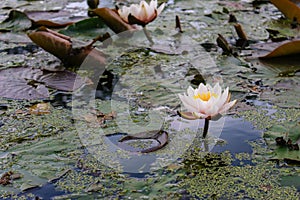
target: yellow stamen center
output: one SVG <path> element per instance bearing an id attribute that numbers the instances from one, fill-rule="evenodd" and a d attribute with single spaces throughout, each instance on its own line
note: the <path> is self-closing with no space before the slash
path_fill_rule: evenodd
<path id="1" fill-rule="evenodd" d="M 211 97 L 212 96 L 216 98 L 217 98 L 217 94 L 213 93 L 212 93 L 209 91 L 204 93 L 199 93 L 195 95 L 194 96 L 195 99 L 201 99 L 203 101 L 208 101 Z"/>

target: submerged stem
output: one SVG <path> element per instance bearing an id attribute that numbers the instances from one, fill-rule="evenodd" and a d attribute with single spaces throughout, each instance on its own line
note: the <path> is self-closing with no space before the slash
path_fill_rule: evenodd
<path id="1" fill-rule="evenodd" d="M 208 132 L 209 124 L 209 119 L 205 118 L 205 122 L 203 132 L 203 136 L 201 137 L 205 138 Z"/>
<path id="2" fill-rule="evenodd" d="M 154 43 L 147 29 L 146 30 L 146 26 L 143 26 L 143 30 L 146 37 L 152 46 Z"/>

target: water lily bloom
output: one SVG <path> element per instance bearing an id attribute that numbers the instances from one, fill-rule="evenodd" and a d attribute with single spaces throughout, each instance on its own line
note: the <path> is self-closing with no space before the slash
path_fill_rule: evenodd
<path id="1" fill-rule="evenodd" d="M 118 9 L 118 13 L 121 18 L 127 23 L 132 24 L 137 24 L 143 26 L 144 26 L 153 21 L 161 12 L 164 9 L 165 3 L 161 4 L 159 8 L 157 8 L 157 0 L 151 0 L 150 4 L 149 4 L 143 0 L 139 3 L 141 4 L 133 4 L 129 7 L 123 6 L 122 9 Z"/>
<path id="2" fill-rule="evenodd" d="M 189 112 L 182 112 L 180 113 L 183 118 L 190 119 L 211 119 L 219 115 L 223 114 L 233 106 L 236 102 L 236 100 L 230 102 L 230 95 L 228 86 L 222 93 L 222 89 L 218 82 L 213 88 L 208 84 L 205 85 L 201 83 L 198 88 L 194 89 L 190 86 L 187 90 L 187 94 L 181 95 L 179 93 L 179 97 L 185 107 Z"/>

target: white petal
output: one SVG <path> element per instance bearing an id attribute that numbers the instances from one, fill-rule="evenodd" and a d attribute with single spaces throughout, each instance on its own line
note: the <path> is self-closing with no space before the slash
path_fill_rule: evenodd
<path id="1" fill-rule="evenodd" d="M 128 23 L 128 16 L 130 11 L 129 7 L 123 6 L 121 10 L 120 8 L 118 11 L 119 16 L 126 22 Z"/>
<path id="2" fill-rule="evenodd" d="M 210 90 L 212 93 L 213 89 L 212 86 L 210 84 L 206 84 L 206 86 L 209 92 Z"/>
<path id="3" fill-rule="evenodd" d="M 222 90 L 218 82 L 217 82 L 214 87 L 213 86 L 212 92 L 218 96 L 220 96 L 222 91 L 220 90 Z"/>
<path id="4" fill-rule="evenodd" d="M 196 100 L 197 110 L 197 111 L 201 113 L 205 113 L 207 109 L 207 102 L 205 101 L 200 100 L 202 99 L 196 99 L 195 102 Z"/>
<path id="5" fill-rule="evenodd" d="M 141 9 L 139 15 L 139 19 L 142 21 L 147 21 L 149 17 L 149 16 L 153 15 L 151 13 L 151 9 L 147 2 L 143 1 L 143 4 L 141 4 L 141 8 L 139 9 Z"/>
<path id="6" fill-rule="evenodd" d="M 156 9 L 157 7 L 157 0 L 151 0 L 150 4 L 149 5 L 151 8 Z"/>
<path id="7" fill-rule="evenodd" d="M 189 86 L 187 90 L 187 95 L 190 97 L 192 97 L 196 94 L 194 89 L 190 86 Z"/>
<path id="8" fill-rule="evenodd" d="M 209 110 L 206 111 L 206 115 L 210 116 L 214 116 L 218 114 L 219 112 L 217 111 L 219 111 L 217 107 L 216 106 L 212 106 Z"/>
<path id="9" fill-rule="evenodd" d="M 192 112 L 196 112 L 198 111 L 196 106 L 198 106 L 192 103 L 191 104 L 191 99 L 189 97 L 182 95 L 179 94 L 179 98 L 180 98 L 184 106 L 188 111 Z"/>
<path id="10" fill-rule="evenodd" d="M 229 92 L 229 88 L 227 87 L 224 91 L 220 97 L 219 102 L 218 100 L 217 106 L 220 108 L 224 106 L 224 105 L 227 101 Z"/>
<path id="11" fill-rule="evenodd" d="M 162 3 L 158 9 L 157 7 L 157 15 L 161 15 L 160 14 L 164 8 L 165 7 L 165 3 Z"/>
<path id="12" fill-rule="evenodd" d="M 228 103 L 225 104 L 219 111 L 220 114 L 223 114 L 233 106 L 234 106 L 237 100 L 233 100 L 235 101 L 232 101 Z"/>
<path id="13" fill-rule="evenodd" d="M 201 82 L 198 88 L 197 93 L 204 93 L 208 92 L 208 90 L 206 86 L 202 83 Z"/>
<path id="14" fill-rule="evenodd" d="M 141 8 L 143 4 L 144 5 L 147 4 L 148 6 L 148 3 L 146 1 L 142 0 L 139 5 Z"/>
<path id="15" fill-rule="evenodd" d="M 141 12 L 141 7 L 135 4 L 134 4 L 130 6 L 130 11 L 129 11 L 131 15 L 132 15 L 138 19 L 140 19 L 139 16 Z"/>
<path id="16" fill-rule="evenodd" d="M 143 18 L 143 21 L 148 22 L 149 22 L 156 18 L 156 12 L 155 14 L 156 7 L 153 7 L 155 3 L 154 4 L 151 2 L 150 1 L 150 5 L 146 3 L 143 4 L 143 9 L 141 9 L 145 11 L 141 13 L 141 17 Z M 157 1 L 156 4 L 157 6 Z"/>

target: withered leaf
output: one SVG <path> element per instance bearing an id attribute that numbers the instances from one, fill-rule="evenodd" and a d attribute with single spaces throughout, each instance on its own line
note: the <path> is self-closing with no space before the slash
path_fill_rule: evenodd
<path id="1" fill-rule="evenodd" d="M 1 176 L 0 181 L 0 185 L 6 186 L 7 185 L 11 183 L 11 175 L 14 173 L 11 171 L 7 172 L 6 172 Z"/>
<path id="2" fill-rule="evenodd" d="M 147 139 L 152 140 L 156 140 L 158 143 L 158 145 L 144 149 L 140 150 L 141 153 L 148 153 L 156 151 L 164 147 L 168 142 L 168 133 L 165 131 L 161 130 L 157 131 L 151 131 L 138 133 L 133 135 L 127 135 L 120 139 L 119 142 L 120 143 L 133 140 L 143 140 Z"/>
<path id="3" fill-rule="evenodd" d="M 9 14 L 8 18 L 5 19 L 0 25 L 0 31 L 22 31 L 42 26 L 45 26 L 51 28 L 60 28 L 68 26 L 79 20 L 83 18 L 84 17 L 73 19 L 70 18 L 71 13 L 70 13 L 66 11 L 27 11 L 23 12 L 16 10 L 12 10 Z M 63 21 L 60 19 L 66 19 L 67 18 L 68 19 Z"/>
<path id="4" fill-rule="evenodd" d="M 84 120 L 89 123 L 93 126 L 96 127 L 101 126 L 99 127 L 104 127 L 106 122 L 106 121 L 115 119 L 117 115 L 115 111 L 113 111 L 109 113 L 106 114 L 101 112 L 101 111 L 96 110 L 92 110 L 90 113 L 83 115 Z"/>
<path id="5" fill-rule="evenodd" d="M 32 25 L 33 27 L 37 27 L 44 26 L 50 28 L 60 28 L 68 26 L 80 20 L 80 19 L 84 19 L 86 17 L 75 17 L 77 18 L 71 17 L 72 15 L 73 14 L 69 12 L 64 10 L 60 10 L 58 11 L 25 11 L 24 14 L 26 14 L 28 18 L 32 21 Z"/>
<path id="6" fill-rule="evenodd" d="M 76 73 L 65 70 L 64 71 L 52 72 L 30 67 L 19 67 L 17 68 L 11 68 L 5 69 L 0 71 L 0 96 L 8 98 L 17 99 L 47 99 L 49 96 L 49 92 L 47 88 L 48 87 L 55 89 L 66 91 L 73 91 L 84 85 L 89 80 L 76 75 Z"/>
<path id="7" fill-rule="evenodd" d="M 98 8 L 93 10 L 93 12 L 103 20 L 107 26 L 113 30 L 116 34 L 126 31 L 130 31 L 135 30 L 134 26 L 131 25 L 124 22 L 118 14 L 116 10 L 104 7 L 105 8 Z"/>
<path id="8" fill-rule="evenodd" d="M 50 30 L 44 27 L 42 27 L 36 31 L 28 34 L 28 36 L 33 42 L 37 44 L 46 51 L 52 54 L 58 58 L 62 60 L 64 60 L 70 53 L 72 49 L 72 43 L 69 37 Z"/>
<path id="9" fill-rule="evenodd" d="M 39 84 L 35 85 L 29 85 L 27 81 L 25 79 L 19 78 L 6 77 L 0 76 L 0 85 L 1 89 L 0 92 L 0 96 L 3 97 L 11 99 L 25 99 L 29 100 L 38 99 L 47 99 L 49 96 L 49 92 L 47 88 L 43 85 Z M 0 73 L 1 75 L 1 70 Z"/>
<path id="10" fill-rule="evenodd" d="M 298 23 L 300 23 L 300 7 L 298 6 L 300 4 L 300 1 L 298 0 L 271 0 L 271 3 L 275 5 L 286 17 L 292 20 L 297 20 Z M 298 3 L 298 5 L 296 4 Z"/>
<path id="11" fill-rule="evenodd" d="M 253 57 L 266 58 L 272 58 L 276 57 L 287 56 L 291 55 L 300 54 L 300 39 L 291 39 L 293 40 L 288 40 L 280 42 L 272 42 L 260 44 L 255 44 L 250 47 L 256 51 L 253 53 Z"/>
<path id="12" fill-rule="evenodd" d="M 41 27 L 36 31 L 28 34 L 28 37 L 34 42 L 41 47 L 46 51 L 52 54 L 58 58 L 63 62 L 65 66 L 80 66 L 87 56 L 94 62 L 98 62 L 98 65 L 103 65 L 105 62 L 105 57 L 103 53 L 89 45 L 77 48 L 73 48 L 71 38 L 65 35 L 56 32 L 51 30 L 44 27 Z"/>
<path id="13" fill-rule="evenodd" d="M 31 114 L 38 115 L 49 114 L 50 112 L 50 104 L 48 103 L 37 103 L 39 104 L 35 104 L 29 108 L 29 113 Z"/>

